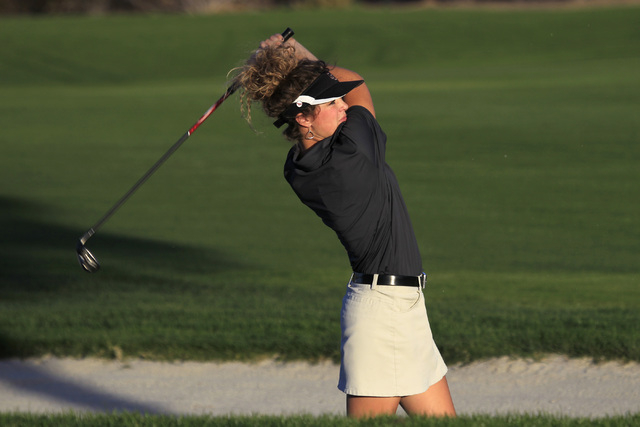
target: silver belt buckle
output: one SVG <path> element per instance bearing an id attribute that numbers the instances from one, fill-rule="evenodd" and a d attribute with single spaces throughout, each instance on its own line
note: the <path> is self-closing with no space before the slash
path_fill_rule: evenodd
<path id="1" fill-rule="evenodd" d="M 426 286 L 427 276 L 425 272 L 423 272 L 419 277 L 419 283 L 421 288 L 424 289 L 425 289 Z"/>

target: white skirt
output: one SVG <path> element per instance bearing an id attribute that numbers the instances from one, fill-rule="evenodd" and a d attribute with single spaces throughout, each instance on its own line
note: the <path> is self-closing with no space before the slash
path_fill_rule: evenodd
<path id="1" fill-rule="evenodd" d="M 447 368 L 433 339 L 427 315 L 422 289 L 415 287 L 393 286 L 377 286 L 349 283 L 343 302 L 341 317 L 342 336 L 341 347 L 342 358 L 338 388 L 348 395 L 379 397 L 408 396 L 422 393 L 445 376 Z"/>

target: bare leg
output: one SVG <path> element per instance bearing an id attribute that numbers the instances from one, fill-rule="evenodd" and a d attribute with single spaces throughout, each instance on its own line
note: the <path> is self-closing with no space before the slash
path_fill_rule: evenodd
<path id="1" fill-rule="evenodd" d="M 445 416 L 454 417 L 456 416 L 455 408 L 450 393 L 446 377 L 443 377 L 440 381 L 430 387 L 425 393 L 400 398 L 400 404 L 406 412 L 410 415 Z"/>
<path id="2" fill-rule="evenodd" d="M 346 403 L 347 409 L 347 416 L 357 418 L 374 417 L 380 415 L 394 415 L 396 412 L 400 401 L 400 397 L 371 397 L 347 395 Z"/>

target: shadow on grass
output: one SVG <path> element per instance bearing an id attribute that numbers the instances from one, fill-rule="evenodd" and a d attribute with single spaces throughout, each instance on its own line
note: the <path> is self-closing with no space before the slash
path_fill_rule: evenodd
<path id="1" fill-rule="evenodd" d="M 210 276 L 226 271 L 248 268 L 239 261 L 220 251 L 103 233 L 98 234 L 87 245 L 102 263 L 102 269 L 94 274 L 85 273 L 78 264 L 75 247 L 84 230 L 72 229 L 47 221 L 47 209 L 33 203 L 18 199 L 0 198 L 0 227 L 4 235 L 0 243 L 0 292 L 30 292 L 71 290 L 78 286 L 103 280 L 114 282 L 146 282 L 146 286 L 168 286 L 183 283 L 186 277 L 194 275 Z"/>
<path id="2" fill-rule="evenodd" d="M 157 316 L 163 309 L 141 308 L 152 300 L 166 303 L 187 304 L 183 295 L 189 295 L 192 301 L 222 292 L 227 284 L 219 275 L 247 271 L 249 267 L 221 251 L 102 233 L 95 235 L 90 247 L 102 262 L 102 270 L 92 274 L 85 272 L 78 263 L 75 248 L 77 240 L 83 232 L 48 221 L 49 211 L 31 202 L 0 197 L 0 229 L 3 235 L 0 241 L 0 313 L 6 307 L 0 323 L 0 358 L 38 356 L 62 348 L 78 354 L 93 354 L 109 348 L 109 339 L 120 340 L 123 334 L 135 343 L 141 338 L 131 338 L 120 323 L 135 325 L 148 321 L 148 316 Z M 106 323 L 116 322 L 115 331 L 107 329 Z M 17 314 L 15 319 L 9 318 L 11 312 Z"/>
<path id="3" fill-rule="evenodd" d="M 30 396 L 40 396 L 44 398 L 55 406 L 64 408 L 68 410 L 86 410 L 110 413 L 117 411 L 122 411 L 155 414 L 161 414 L 166 412 L 159 406 L 138 402 L 132 399 L 101 390 L 91 385 L 82 383 L 55 372 L 55 368 L 33 362 L 21 362 L 14 360 L 7 361 L 0 361 L 0 381 L 6 387 L 18 394 L 26 394 Z M 7 344 L 0 334 L 0 346 Z M 38 408 L 28 407 L 17 408 L 30 411 Z"/>

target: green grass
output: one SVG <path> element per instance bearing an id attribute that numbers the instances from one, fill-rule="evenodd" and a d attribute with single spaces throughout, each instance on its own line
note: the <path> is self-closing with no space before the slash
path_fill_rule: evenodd
<path id="1" fill-rule="evenodd" d="M 448 363 L 502 355 L 528 356 L 549 353 L 640 361 L 640 241 L 638 184 L 640 76 L 640 8 L 526 11 L 413 10 L 282 11 L 211 16 L 138 16 L 23 18 L 0 18 L 0 229 L 0 358 L 44 355 L 112 357 L 120 348 L 126 356 L 160 359 L 244 359 L 275 355 L 285 359 L 338 358 L 339 308 L 349 269 L 345 253 L 332 232 L 298 201 L 281 176 L 288 145 L 266 119 L 256 115 L 257 136 L 242 120 L 235 99 L 224 104 L 88 244 L 104 266 L 95 276 L 83 273 L 75 261 L 75 241 L 167 150 L 224 91 L 227 70 L 239 64 L 259 40 L 290 25 L 309 48 L 328 61 L 356 69 L 368 80 L 381 124 L 389 136 L 388 159 L 399 178 L 415 227 L 429 279 L 426 295 L 434 335 Z"/>
<path id="2" fill-rule="evenodd" d="M 470 426 L 479 427 L 483 426 L 500 427 L 504 426 L 551 427 L 577 427 L 581 426 L 600 427 L 618 427 L 634 425 L 640 422 L 640 416 L 632 415 L 593 419 L 579 418 L 556 417 L 545 415 L 536 416 L 524 415 L 507 415 L 494 417 L 484 416 L 462 417 L 451 419 L 444 419 L 415 417 L 407 418 L 381 417 L 365 420 L 355 420 L 344 417 L 330 416 L 315 417 L 304 415 L 287 417 L 265 416 L 248 417 L 244 416 L 224 417 L 195 416 L 181 417 L 129 414 L 107 415 L 79 415 L 75 414 L 45 415 L 0 414 L 0 422 L 7 427 L 33 426 L 46 427 L 51 426 L 80 427 L 84 426 L 99 427 L 114 426 L 138 427 L 151 426 L 155 427 L 182 426 L 212 426 L 236 427 L 247 426 L 276 426 L 280 427 L 297 426 L 333 426 L 337 427 L 362 426 L 388 426 L 399 425 L 409 427 L 413 426 L 454 427 Z"/>

